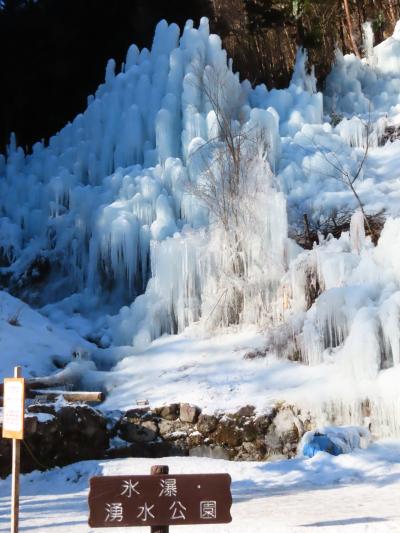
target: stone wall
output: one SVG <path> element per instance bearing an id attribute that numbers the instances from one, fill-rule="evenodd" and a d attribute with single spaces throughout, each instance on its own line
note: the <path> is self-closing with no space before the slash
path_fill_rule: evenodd
<path id="1" fill-rule="evenodd" d="M 106 414 L 89 406 L 66 404 L 60 406 L 48 404 L 38 404 L 27 407 L 25 430 L 25 440 L 22 445 L 22 471 L 27 472 L 37 469 L 46 469 L 82 460 L 127 457 L 161 457 L 177 455 L 202 456 L 235 460 L 268 460 L 272 458 L 290 458 L 296 454 L 298 442 L 310 425 L 309 419 L 303 417 L 294 407 L 283 404 L 276 405 L 268 414 L 257 414 L 253 406 L 247 405 L 236 412 L 211 415 L 202 413 L 199 407 L 188 404 L 172 404 L 156 408 L 147 407 L 130 409 L 124 413 Z M 11 440 L 0 439 L 0 476 L 7 476 L 10 470 Z"/>

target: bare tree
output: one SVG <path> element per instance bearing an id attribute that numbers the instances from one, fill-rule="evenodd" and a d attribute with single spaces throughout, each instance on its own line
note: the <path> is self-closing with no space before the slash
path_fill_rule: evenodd
<path id="1" fill-rule="evenodd" d="M 223 299 L 222 304 L 229 307 L 228 325 L 239 322 L 243 304 L 243 287 L 245 283 L 246 271 L 245 233 L 244 228 L 249 226 L 254 218 L 254 204 L 252 200 L 257 196 L 259 185 L 252 169 L 257 162 L 266 159 L 267 144 L 261 127 L 246 126 L 237 114 L 237 95 L 230 94 L 230 71 L 225 68 L 218 68 L 207 66 L 202 72 L 198 72 L 196 78 L 207 105 L 213 113 L 214 121 L 214 136 L 190 153 L 190 159 L 199 161 L 201 170 L 194 180 L 188 186 L 188 192 L 197 198 L 207 207 L 210 217 L 210 222 L 219 226 L 223 230 L 225 252 L 229 259 L 225 263 L 225 271 L 221 274 L 231 281 L 231 289 L 228 297 L 228 289 L 224 288 L 224 293 L 219 296 L 216 306 Z M 229 297 L 231 303 L 226 303 Z"/>
<path id="2" fill-rule="evenodd" d="M 337 173 L 331 174 L 330 176 L 341 182 L 351 191 L 354 196 L 363 215 L 364 221 L 372 237 L 374 237 L 374 231 L 369 222 L 368 217 L 365 212 L 364 205 L 358 193 L 357 193 L 355 184 L 359 179 L 362 173 L 367 160 L 369 151 L 371 144 L 371 139 L 372 127 L 370 115 L 367 122 L 362 121 L 362 126 L 365 132 L 365 146 L 360 160 L 359 160 L 355 169 L 351 170 L 343 165 L 336 153 L 332 152 L 329 155 L 323 151 L 321 153 L 324 158 Z"/>
<path id="3" fill-rule="evenodd" d="M 207 207 L 213 219 L 222 225 L 226 234 L 233 235 L 235 247 L 240 248 L 241 237 L 238 231 L 239 226 L 252 215 L 252 210 L 248 200 L 256 195 L 258 191 L 258 184 L 255 180 L 250 178 L 252 165 L 258 159 L 266 157 L 267 145 L 264 133 L 258 126 L 243 128 L 243 121 L 236 115 L 237 107 L 230 99 L 227 76 L 229 71 L 207 66 L 201 78 L 201 89 L 215 116 L 215 135 L 204 144 L 191 153 L 190 157 L 200 157 L 202 164 L 202 171 L 198 180 L 189 185 L 191 194 L 199 198 Z"/>
<path id="4" fill-rule="evenodd" d="M 367 121 L 360 120 L 363 128 L 365 141 L 363 151 L 361 157 L 354 168 L 345 165 L 335 152 L 330 150 L 325 150 L 325 147 L 318 143 L 311 137 L 310 140 L 314 146 L 331 168 L 332 172 L 323 172 L 319 169 L 313 169 L 313 171 L 321 175 L 332 178 L 338 181 L 351 191 L 362 213 L 366 227 L 374 242 L 377 242 L 376 228 L 376 224 L 370 222 L 375 216 L 379 216 L 383 213 L 377 213 L 374 215 L 367 215 L 365 211 L 364 205 L 356 189 L 356 185 L 363 173 L 364 168 L 367 161 L 371 144 L 371 136 L 373 129 L 370 112 L 369 112 Z M 347 214 L 345 211 L 341 214 Z"/>
<path id="5" fill-rule="evenodd" d="M 249 194 L 248 169 L 249 162 L 258 155 L 261 140 L 261 131 L 257 131 L 253 128 L 245 131 L 239 117 L 235 115 L 235 103 L 230 100 L 227 77 L 230 71 L 208 66 L 200 77 L 201 89 L 215 116 L 216 129 L 215 134 L 207 143 L 192 152 L 191 157 L 200 155 L 204 169 L 200 180 L 192 186 L 192 193 L 202 199 L 216 219 L 222 223 L 226 231 L 230 231 L 233 227 L 238 225 L 243 215 L 243 204 L 240 200 Z"/>

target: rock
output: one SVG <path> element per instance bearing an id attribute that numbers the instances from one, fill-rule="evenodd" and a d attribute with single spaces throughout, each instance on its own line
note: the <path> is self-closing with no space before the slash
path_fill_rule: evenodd
<path id="1" fill-rule="evenodd" d="M 46 404 L 34 403 L 36 404 L 32 404 L 27 407 L 27 411 L 31 413 L 46 413 L 54 415 L 56 414 L 56 410 L 53 404 Z"/>
<path id="2" fill-rule="evenodd" d="M 173 421 L 161 420 L 159 424 L 159 428 L 160 436 L 166 439 L 171 440 L 175 440 L 181 438 L 186 438 L 189 433 L 193 431 L 193 425 L 186 423 L 182 422 L 178 419 Z"/>
<path id="3" fill-rule="evenodd" d="M 32 451 L 33 457 L 22 448 L 22 472 L 28 472 L 34 469 L 45 469 L 68 464 L 75 461 L 108 457 L 150 457 L 159 458 L 164 456 L 185 455 L 241 460 L 260 460 L 293 457 L 306 427 L 311 427 L 311 415 L 307 412 L 301 413 L 292 406 L 280 404 L 268 414 L 255 417 L 255 408 L 248 404 L 232 415 L 218 416 L 202 414 L 197 406 L 187 404 L 170 404 L 157 409 L 137 408 L 129 410 L 122 416 L 117 412 L 108 413 L 109 418 L 90 406 L 66 404 L 58 410 L 52 404 L 34 404 L 27 407 L 25 430 L 26 441 Z M 10 468 L 11 446 L 9 439 L 1 439 L 0 444 L 0 477 L 9 474 Z M 109 449 L 110 436 L 119 436 L 126 444 L 117 438 L 114 442 L 115 448 Z"/>
<path id="4" fill-rule="evenodd" d="M 254 416 L 255 412 L 255 407 L 252 405 L 246 405 L 238 410 L 236 414 L 236 417 L 241 418 L 245 417 L 248 418 Z"/>
<path id="5" fill-rule="evenodd" d="M 67 464 L 72 461 L 77 460 L 103 458 L 109 445 L 109 437 L 106 418 L 98 411 L 88 406 L 80 405 L 78 406 L 66 406 L 61 408 L 57 413 L 58 418 L 62 435 L 62 445 L 59 452 L 60 464 Z"/>
<path id="6" fill-rule="evenodd" d="M 201 412 L 201 410 L 196 406 L 186 403 L 182 403 L 184 404 L 180 404 L 180 413 L 179 417 L 182 422 L 186 422 L 188 423 L 195 424 L 196 423 Z"/>
<path id="7" fill-rule="evenodd" d="M 187 443 L 190 449 L 191 448 L 201 445 L 204 441 L 204 438 L 202 434 L 198 431 L 193 431 L 195 432 L 190 433 L 187 438 Z"/>
<path id="8" fill-rule="evenodd" d="M 124 440 L 133 443 L 141 443 L 154 441 L 158 435 L 158 429 L 157 425 L 154 421 L 150 420 L 149 421 L 145 421 L 140 424 L 127 422 L 121 423 L 119 431 L 119 436 Z"/>
<path id="9" fill-rule="evenodd" d="M 256 431 L 258 435 L 262 435 L 266 434 L 269 426 L 271 425 L 272 418 L 276 413 L 275 410 L 271 416 L 266 415 L 262 415 L 258 417 L 254 420 L 254 426 Z"/>
<path id="10" fill-rule="evenodd" d="M 228 446 L 232 448 L 239 446 L 242 442 L 243 437 L 243 433 L 237 425 L 236 421 L 231 418 L 225 417 L 220 420 L 217 428 L 213 436 L 215 442 L 219 444 Z"/>
<path id="11" fill-rule="evenodd" d="M 160 436 L 164 438 L 175 431 L 178 425 L 180 428 L 180 424 L 177 424 L 173 421 L 161 420 L 159 424 L 159 428 Z"/>
<path id="12" fill-rule="evenodd" d="M 203 435 L 207 435 L 213 432 L 217 428 L 218 422 L 218 418 L 215 416 L 203 414 L 202 413 L 199 417 L 197 424 L 197 428 Z"/>
<path id="13" fill-rule="evenodd" d="M 24 422 L 24 430 L 25 434 L 32 434 L 36 433 L 38 424 L 38 421 L 36 417 L 25 417 Z"/>
<path id="14" fill-rule="evenodd" d="M 126 411 L 125 415 L 116 423 L 114 431 L 112 429 L 110 434 L 115 434 L 115 428 L 117 431 L 117 435 L 124 440 L 133 443 L 142 443 L 154 441 L 158 436 L 158 426 L 157 422 L 158 418 L 157 414 L 148 407 L 136 408 Z"/>
<path id="15" fill-rule="evenodd" d="M 265 442 L 268 456 L 275 455 L 283 455 L 287 457 L 292 457 L 295 455 L 299 441 L 304 433 L 304 428 L 302 422 L 294 413 L 290 407 L 284 407 L 278 411 L 267 431 L 265 438 Z"/>
<path id="16" fill-rule="evenodd" d="M 174 404 L 170 404 L 157 409 L 156 412 L 160 417 L 166 420 L 175 420 L 179 418 L 179 411 L 180 407 L 179 404 L 175 403 Z"/>
<path id="17" fill-rule="evenodd" d="M 265 446 L 264 450 L 259 448 L 256 443 L 248 442 L 244 442 L 237 454 L 234 458 L 235 461 L 259 461 L 263 460 L 265 453 Z"/>
<path id="18" fill-rule="evenodd" d="M 143 408 L 137 408 L 131 409 L 127 411 L 126 412 L 123 418 L 124 419 L 131 419 L 132 421 L 145 420 L 151 418 L 152 418 L 152 414 L 153 414 L 149 407 L 145 407 Z"/>
<path id="19" fill-rule="evenodd" d="M 212 446 L 202 445 L 193 448 L 189 450 L 189 456 L 200 457 L 207 457 L 215 459 L 220 459 L 229 460 L 230 456 L 229 452 L 222 446 Z"/>
<path id="20" fill-rule="evenodd" d="M 252 360 L 256 359 L 265 358 L 266 356 L 266 351 L 256 350 L 250 350 L 244 354 L 243 359 L 248 360 Z"/>
<path id="21" fill-rule="evenodd" d="M 49 413 L 38 412 L 33 414 L 25 414 L 25 436 L 29 437 L 35 434 L 43 435 L 47 435 L 56 432 L 59 428 L 59 424 L 56 416 Z"/>
<path id="22" fill-rule="evenodd" d="M 256 425 L 254 421 L 254 420 L 249 419 L 244 423 L 242 427 L 243 433 L 243 440 L 246 442 L 250 442 L 256 440 L 256 439 L 259 435 L 258 427 Z"/>

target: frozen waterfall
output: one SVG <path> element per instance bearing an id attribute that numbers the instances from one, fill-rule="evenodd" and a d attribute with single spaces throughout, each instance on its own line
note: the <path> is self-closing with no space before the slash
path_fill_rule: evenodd
<path id="1" fill-rule="evenodd" d="M 288 89 L 269 91 L 263 84 L 254 88 L 235 73 L 218 36 L 210 34 L 207 18 L 196 29 L 189 20 L 180 36 L 178 25 L 159 22 L 151 50 L 130 46 L 122 72 L 117 72 L 113 59 L 107 63 L 104 83 L 88 99 L 87 109 L 48 141 L 48 145 L 38 141 L 26 155 L 12 135 L 6 156 L 0 156 L 0 272 L 3 283 L 38 306 L 74 297 L 108 311 L 107 324 L 115 344 L 132 345 L 140 351 L 160 335 L 181 332 L 196 322 L 205 331 L 255 323 L 266 332 L 268 352 L 308 365 L 328 365 L 336 375 L 363 384 L 350 398 L 333 400 L 332 413 L 343 413 L 353 404 L 351 422 L 359 423 L 365 401 L 391 427 L 386 433 L 400 433 L 398 405 L 382 384 L 396 381 L 391 374 L 400 368 L 400 212 L 391 212 L 376 247 L 365 234 L 363 216 L 350 192 L 344 189 L 329 161 L 337 161 L 350 172 L 357 167 L 366 147 L 378 148 L 390 113 L 400 105 L 400 48 L 399 31 L 374 49 L 370 25 L 364 27 L 367 58 L 363 60 L 337 53 L 324 97 L 317 89 L 314 72 L 307 69 L 307 53 L 299 50 L 294 74 Z M 229 232 L 200 193 L 214 185 L 216 198 L 232 170 L 233 153 L 223 160 L 223 128 L 232 131 L 233 147 L 240 138 L 242 159 L 237 165 L 246 185 L 235 192 L 241 206 L 239 218 Z M 299 209 L 315 220 L 335 210 L 352 210 L 350 229 L 338 238 L 320 236 L 319 244 L 306 252 L 288 238 L 288 215 L 290 225 Z M 360 175 L 360 193 L 368 208 L 368 178 L 363 171 Z M 373 207 L 383 202 L 370 200 Z"/>

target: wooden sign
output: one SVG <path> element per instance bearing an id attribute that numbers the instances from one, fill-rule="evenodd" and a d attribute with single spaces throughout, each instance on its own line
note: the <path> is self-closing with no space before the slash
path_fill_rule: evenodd
<path id="1" fill-rule="evenodd" d="M 206 474 L 163 475 L 119 476 L 112 476 L 94 477 L 90 479 L 89 506 L 90 510 L 89 523 L 90 527 L 123 527 L 184 525 L 229 523 L 232 519 L 230 513 L 232 499 L 230 490 L 231 478 L 228 474 Z"/>
<path id="2" fill-rule="evenodd" d="M 4 381 L 3 406 L 3 429 L 2 434 L 3 438 L 22 439 L 24 438 L 24 413 L 25 387 L 24 378 L 5 378 Z"/>

